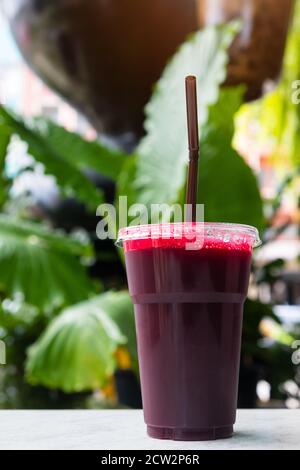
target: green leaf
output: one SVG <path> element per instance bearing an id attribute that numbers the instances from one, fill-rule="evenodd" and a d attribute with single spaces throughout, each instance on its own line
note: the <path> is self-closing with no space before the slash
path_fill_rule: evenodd
<path id="1" fill-rule="evenodd" d="M 128 207 L 138 202 L 138 193 L 136 189 L 135 184 L 137 168 L 137 163 L 138 155 L 131 155 L 126 161 L 123 166 L 118 179 L 116 186 L 116 200 L 115 204 L 119 212 L 120 209 L 119 205 L 120 197 L 127 196 L 127 203 Z"/>
<path id="2" fill-rule="evenodd" d="M 138 369 L 139 371 L 138 361 L 135 323 L 133 305 L 128 291 L 124 291 L 117 294 L 106 295 L 108 296 L 102 300 L 105 302 L 105 307 L 109 313 L 110 317 L 114 320 L 120 329 L 122 333 L 127 339 L 127 343 L 126 345 L 130 355 L 132 363 L 132 367 L 138 376 Z"/>
<path id="3" fill-rule="evenodd" d="M 208 107 L 217 101 L 219 93 L 219 87 L 226 77 L 226 67 L 228 60 L 227 50 L 239 29 L 237 22 L 221 26 L 211 26 L 195 34 L 185 43 L 180 48 L 166 68 L 156 87 L 150 102 L 146 108 L 146 117 L 145 128 L 147 133 L 137 149 L 138 154 L 136 176 L 133 185 L 137 192 L 136 202 L 147 204 L 164 203 L 170 204 L 177 202 L 179 193 L 185 180 L 188 157 L 185 94 L 184 80 L 186 75 L 195 75 L 198 79 L 198 89 L 199 121 L 201 126 L 206 123 L 208 116 Z"/>
<path id="4" fill-rule="evenodd" d="M 81 170 L 92 169 L 109 178 L 116 182 L 127 155 L 119 151 L 110 149 L 102 145 L 96 141 L 85 141 L 80 135 L 68 131 L 62 127 L 50 121 L 43 118 L 39 118 L 34 121 L 36 131 L 45 139 L 50 142 L 53 149 L 65 160 L 71 163 Z"/>
<path id="5" fill-rule="evenodd" d="M 4 128 L 0 129 L 0 208 L 7 201 L 8 183 L 5 176 L 5 163 L 9 145 L 11 140 L 12 135 L 9 129 Z"/>
<path id="6" fill-rule="evenodd" d="M 37 384 L 52 388 L 61 389 L 67 392 L 78 392 L 102 388 L 113 373 L 116 366 L 114 354 L 118 346 L 125 343 L 126 339 L 112 318 L 116 313 L 117 309 L 127 311 L 129 307 L 128 294 L 109 292 L 86 301 L 65 310 L 51 323 L 42 336 L 29 350 L 26 370 L 28 380 L 33 384 Z"/>
<path id="7" fill-rule="evenodd" d="M 242 102 L 243 88 L 238 87 L 221 90 L 218 102 L 210 108 L 208 121 L 202 130 L 199 180 L 198 203 L 205 204 L 205 221 L 240 223 L 249 224 L 261 229 L 263 225 L 263 207 L 256 177 L 250 168 L 232 147 L 232 140 L 234 132 L 234 117 Z"/>
<path id="8" fill-rule="evenodd" d="M 8 297 L 21 297 L 27 303 L 37 307 L 43 311 L 48 311 L 78 302 L 84 299 L 92 293 L 94 289 L 92 283 L 89 279 L 85 269 L 80 262 L 79 256 L 89 257 L 92 251 L 90 245 L 84 245 L 79 242 L 52 230 L 51 231 L 40 225 L 10 218 L 0 214 L 0 288 Z"/>
<path id="9" fill-rule="evenodd" d="M 0 308 L 0 327 L 8 331 L 12 331 L 16 329 L 19 331 L 23 329 L 27 331 L 31 327 L 41 318 L 41 312 L 35 307 L 31 305 L 25 304 L 22 300 L 16 299 L 9 299 L 7 298 L 2 301 Z"/>
<path id="10" fill-rule="evenodd" d="M 28 144 L 28 153 L 37 161 L 43 164 L 46 173 L 54 176 L 60 188 L 65 196 L 71 196 L 76 197 L 87 205 L 92 211 L 96 208 L 102 200 L 102 194 L 77 167 L 72 161 L 70 157 L 66 159 L 64 154 L 58 151 L 58 148 L 52 146 L 51 141 L 44 136 L 20 118 L 15 116 L 12 112 L 10 112 L 2 106 L 0 106 L 0 130 L 9 128 L 11 132 L 16 134 Z"/>
<path id="11" fill-rule="evenodd" d="M 1 129 L 0 136 L 0 169 L 1 175 L 4 171 L 5 167 L 5 159 L 7 155 L 8 148 L 11 138 L 11 133 L 5 130 L 6 129 Z"/>

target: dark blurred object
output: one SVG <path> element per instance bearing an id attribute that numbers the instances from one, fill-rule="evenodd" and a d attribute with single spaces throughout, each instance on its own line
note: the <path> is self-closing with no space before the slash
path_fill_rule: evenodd
<path id="1" fill-rule="evenodd" d="M 251 356 L 247 357 L 247 356 L 241 358 L 239 381 L 238 408 L 247 409 L 251 409 L 256 408 L 257 402 L 257 385 L 259 378 L 259 374 L 260 370 L 259 366 L 255 361 L 254 363 Z"/>
<path id="2" fill-rule="evenodd" d="M 115 373 L 115 381 L 118 398 L 118 402 L 122 405 L 130 408 L 137 409 L 142 409 L 142 402 L 140 386 L 136 376 L 132 370 L 124 370 L 118 369 Z"/>
<path id="3" fill-rule="evenodd" d="M 275 79 L 279 76 L 289 20 L 294 0 L 110 0 L 1 0 L 10 19 L 13 34 L 26 60 L 48 85 L 62 95 L 88 118 L 98 131 L 125 149 L 132 150 L 143 132 L 143 109 L 150 96 L 153 84 L 158 80 L 167 61 L 189 33 L 206 24 L 216 23 L 238 17 L 243 19 L 243 29 L 232 49 L 228 84 L 248 83 L 248 98 L 257 98 L 261 93 L 265 79 Z"/>
<path id="4" fill-rule="evenodd" d="M 224 22 L 237 18 L 242 18 L 243 29 L 231 49 L 231 55 L 229 69 L 228 85 L 247 84 L 247 99 L 252 100 L 260 97 L 263 91 L 264 85 L 267 80 L 277 81 L 280 75 L 285 47 L 288 29 L 294 6 L 294 0 L 201 0 L 199 4 L 200 14 L 200 24 L 212 24 Z"/>
<path id="5" fill-rule="evenodd" d="M 240 371 L 239 384 L 238 408 L 255 408 L 257 403 L 257 397 L 256 390 L 257 384 L 260 378 L 264 378 L 264 368 L 268 369 L 274 366 L 270 360 L 266 359 L 265 350 L 259 346 L 259 342 L 262 338 L 259 326 L 262 320 L 267 317 L 275 321 L 279 321 L 273 312 L 271 306 L 262 304 L 258 301 L 247 299 L 244 308 L 244 316 L 242 342 Z"/>
<path id="6" fill-rule="evenodd" d="M 26 60 L 48 85 L 57 91 L 85 114 L 99 132 L 111 138 L 124 148 L 132 147 L 143 133 L 143 109 L 151 93 L 152 86 L 159 78 L 168 58 L 172 56 L 177 46 L 183 42 L 190 31 L 197 29 L 197 20 L 195 0 L 153 0 L 149 1 L 133 0 L 71 0 L 7 0 L 13 34 Z"/>
<path id="7" fill-rule="evenodd" d="M 282 273 L 281 279 L 284 283 L 286 287 L 286 300 L 287 304 L 292 305 L 300 305 L 300 274 L 299 270 L 294 272 L 286 272 Z"/>

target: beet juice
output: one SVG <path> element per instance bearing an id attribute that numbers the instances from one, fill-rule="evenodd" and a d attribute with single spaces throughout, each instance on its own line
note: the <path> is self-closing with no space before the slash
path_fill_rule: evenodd
<path id="1" fill-rule="evenodd" d="M 170 237 L 160 236 L 160 226 L 133 227 L 121 231 L 120 238 L 124 246 L 129 289 L 134 304 L 144 412 L 149 435 L 156 438 L 183 440 L 202 440 L 223 438 L 232 436 L 236 413 L 243 307 L 248 288 L 252 251 L 259 239 L 257 231 L 251 227 L 226 224 L 205 224 L 202 249 L 187 250 L 185 236 L 175 237 L 177 229 L 182 228 L 184 224 L 170 224 Z M 193 224 L 195 232 L 201 224 Z M 155 227 L 155 237 L 150 230 Z"/>

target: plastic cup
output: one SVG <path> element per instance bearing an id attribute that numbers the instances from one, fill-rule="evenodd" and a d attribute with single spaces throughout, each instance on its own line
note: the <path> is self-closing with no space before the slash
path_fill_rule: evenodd
<path id="1" fill-rule="evenodd" d="M 236 416 L 243 310 L 248 288 L 253 247 L 260 245 L 259 235 L 256 229 L 248 226 L 228 224 L 185 224 L 151 225 L 125 228 L 120 231 L 119 240 L 124 248 L 129 289 L 134 306 L 144 414 L 149 436 L 161 439 L 186 440 L 211 440 L 232 436 Z M 198 242 L 190 249 L 191 234 Z"/>

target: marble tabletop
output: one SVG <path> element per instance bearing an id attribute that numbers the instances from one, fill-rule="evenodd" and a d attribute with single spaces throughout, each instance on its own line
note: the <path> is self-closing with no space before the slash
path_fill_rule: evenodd
<path id="1" fill-rule="evenodd" d="M 79 411 L 0 411 L 0 450 L 19 449 L 32 450 L 113 450 L 117 449 L 128 450 L 180 450 L 265 449 L 300 449 L 300 410 L 239 410 L 238 414 L 234 437 L 230 439 L 206 442 L 178 442 L 153 440 L 147 436 L 141 411 L 92 411 L 83 410 Z"/>

